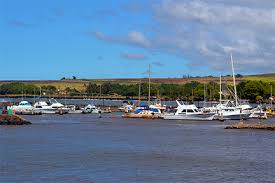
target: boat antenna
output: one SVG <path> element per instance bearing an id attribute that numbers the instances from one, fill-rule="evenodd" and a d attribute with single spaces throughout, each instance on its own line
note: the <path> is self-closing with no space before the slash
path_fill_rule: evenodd
<path id="1" fill-rule="evenodd" d="M 232 67 L 233 81 L 234 89 L 235 101 L 235 105 L 238 106 L 238 102 L 237 93 L 236 84 L 235 75 L 234 66 L 232 52 L 231 54 L 231 63 Z"/>

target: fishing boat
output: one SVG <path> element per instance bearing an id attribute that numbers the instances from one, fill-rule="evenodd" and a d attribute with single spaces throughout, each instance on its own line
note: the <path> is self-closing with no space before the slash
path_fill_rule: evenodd
<path id="1" fill-rule="evenodd" d="M 178 105 L 176 113 L 172 114 L 164 114 L 163 118 L 167 120 L 187 120 L 204 121 L 210 121 L 214 119 L 215 114 L 211 113 L 205 113 L 201 111 L 193 104 L 184 104 L 183 102 L 181 103 L 178 101 L 176 101 Z"/>
<path id="2" fill-rule="evenodd" d="M 64 114 L 69 113 L 70 109 L 71 108 L 66 107 L 62 104 L 58 102 L 54 99 L 50 99 L 48 104 L 46 101 L 40 101 L 35 103 L 34 106 L 34 110 L 37 111 L 41 112 L 43 114 Z"/>

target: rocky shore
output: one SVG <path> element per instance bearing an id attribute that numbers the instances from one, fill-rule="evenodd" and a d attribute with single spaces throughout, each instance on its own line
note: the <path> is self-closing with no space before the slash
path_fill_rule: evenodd
<path id="1" fill-rule="evenodd" d="M 275 124 L 264 124 L 260 123 L 254 124 L 256 123 L 252 124 L 239 123 L 237 124 L 225 127 L 225 129 L 253 129 L 264 130 L 275 131 Z"/>
<path id="2" fill-rule="evenodd" d="M 4 114 L 0 115 L 0 125 L 28 125 L 32 124 L 31 122 L 27 121 L 21 117 L 17 115 L 11 115 Z"/>

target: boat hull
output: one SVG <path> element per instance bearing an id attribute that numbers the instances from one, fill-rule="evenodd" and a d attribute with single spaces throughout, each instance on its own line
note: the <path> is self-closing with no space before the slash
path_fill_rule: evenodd
<path id="1" fill-rule="evenodd" d="M 248 119 L 250 118 L 250 114 L 232 114 L 230 115 L 218 116 L 218 114 L 215 118 L 217 119 L 230 120 L 243 120 Z"/>
<path id="2" fill-rule="evenodd" d="M 164 118 L 166 120 L 187 120 L 191 121 L 189 120 L 196 121 L 212 121 L 214 118 L 214 114 L 198 114 L 186 115 L 182 114 L 184 115 L 164 115 L 163 119 Z"/>
<path id="3" fill-rule="evenodd" d="M 158 115 L 154 114 L 155 115 L 149 114 L 142 114 L 128 113 L 130 114 L 125 114 L 121 116 L 124 118 L 137 118 L 152 119 L 160 119 L 162 118 L 161 115 Z"/>

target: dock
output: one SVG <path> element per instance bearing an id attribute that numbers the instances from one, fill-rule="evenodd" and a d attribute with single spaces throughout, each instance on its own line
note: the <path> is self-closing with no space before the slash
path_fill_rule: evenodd
<path id="1" fill-rule="evenodd" d="M 248 129 L 263 130 L 275 131 L 275 124 L 270 124 L 254 123 L 249 124 L 241 123 L 237 123 L 239 124 L 235 124 L 230 126 L 225 127 L 225 129 Z"/>

